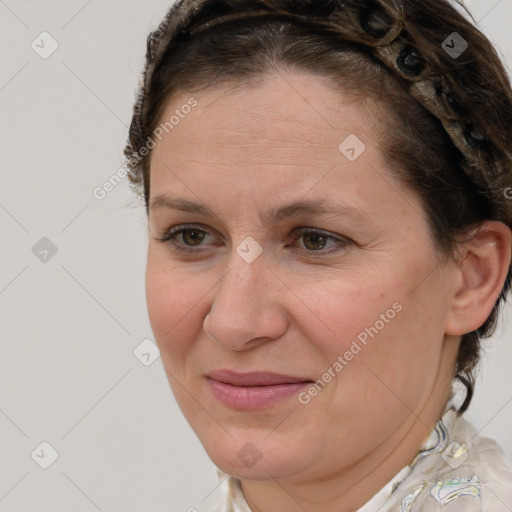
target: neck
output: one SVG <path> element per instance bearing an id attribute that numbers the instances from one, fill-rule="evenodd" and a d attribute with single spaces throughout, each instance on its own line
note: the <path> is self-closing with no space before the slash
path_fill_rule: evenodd
<path id="1" fill-rule="evenodd" d="M 426 399 L 415 410 L 411 410 L 408 418 L 395 433 L 373 451 L 362 458 L 349 468 L 345 468 L 335 474 L 309 481 L 289 480 L 242 481 L 241 485 L 246 500 L 252 512 L 269 512 L 273 510 L 282 510 L 288 512 L 302 512 L 306 511 L 325 512 L 354 512 L 365 504 L 403 468 L 410 464 L 420 450 L 442 414 L 450 396 L 456 352 L 453 346 L 457 343 L 445 343 L 445 352 L 442 357 L 435 385 Z M 446 345 L 452 345 L 448 351 Z"/>

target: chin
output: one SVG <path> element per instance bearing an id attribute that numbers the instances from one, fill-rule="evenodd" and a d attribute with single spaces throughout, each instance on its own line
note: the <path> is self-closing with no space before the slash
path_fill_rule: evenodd
<path id="1" fill-rule="evenodd" d="M 261 481 L 265 480 L 282 478 L 288 476 L 288 473 L 282 473 L 280 469 L 271 464 L 265 463 L 262 459 L 250 468 L 239 461 L 228 461 L 223 457 L 217 460 L 212 458 L 213 463 L 224 472 L 236 478 L 243 480 L 256 480 Z"/>
<path id="2" fill-rule="evenodd" d="M 218 438 L 202 444 L 205 450 L 212 461 L 218 468 L 236 478 L 254 480 L 267 480 L 273 478 L 285 478 L 297 473 L 305 463 L 304 453 L 299 453 L 296 448 L 286 451 L 284 444 L 279 442 L 274 445 L 263 437 L 261 441 L 249 442 L 238 442 L 231 438 L 229 443 L 222 445 L 218 443 Z"/>

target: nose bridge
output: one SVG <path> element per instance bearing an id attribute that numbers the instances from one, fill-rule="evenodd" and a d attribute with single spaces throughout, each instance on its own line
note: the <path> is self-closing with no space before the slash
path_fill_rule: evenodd
<path id="1" fill-rule="evenodd" d="M 239 238 L 233 247 L 228 265 L 229 271 L 220 282 L 219 293 L 230 295 L 232 299 L 236 299 L 241 306 L 257 306 L 256 301 L 258 300 L 261 287 L 268 288 L 267 277 L 269 270 L 267 269 L 268 261 L 268 254 L 264 253 L 263 246 L 253 236 L 247 235 Z"/>
<path id="2" fill-rule="evenodd" d="M 253 241 L 244 239 L 233 251 L 228 270 L 217 285 L 209 315 L 206 317 L 204 327 L 207 333 L 212 335 L 218 342 L 234 349 L 243 350 L 248 343 L 256 338 L 269 338 L 278 337 L 285 326 L 285 320 L 279 310 L 279 306 L 272 301 L 272 287 L 271 282 L 273 274 L 267 267 L 267 260 L 260 249 L 260 254 L 255 257 L 257 248 Z"/>
<path id="3" fill-rule="evenodd" d="M 226 313 L 225 309 L 232 312 L 237 318 L 237 322 L 243 318 L 258 316 L 258 311 L 261 305 L 262 291 L 268 290 L 266 274 L 269 272 L 266 266 L 264 258 L 261 256 L 249 263 L 235 251 L 234 251 L 229 263 L 229 270 L 221 280 L 218 285 L 217 291 L 212 305 L 216 312 L 221 312 Z M 240 248 L 244 249 L 241 243 Z"/>

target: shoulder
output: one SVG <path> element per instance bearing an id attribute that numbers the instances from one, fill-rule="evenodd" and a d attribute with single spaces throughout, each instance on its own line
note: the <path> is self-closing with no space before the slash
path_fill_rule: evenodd
<path id="1" fill-rule="evenodd" d="M 443 442 L 439 444 L 438 449 L 424 457 L 415 465 L 413 483 L 401 501 L 401 512 L 431 512 L 441 510 L 448 512 L 510 512 L 512 508 L 512 467 L 500 446 L 492 439 L 480 436 L 474 427 L 462 417 L 453 416 L 452 423 L 447 430 L 447 435 Z"/>
<path id="2" fill-rule="evenodd" d="M 492 511 L 512 511 L 512 466 L 502 449 L 496 441 L 490 438 L 481 436 L 471 424 L 461 416 L 457 421 L 453 433 L 454 441 L 459 435 L 467 447 L 467 457 L 461 462 L 460 467 L 455 469 L 465 470 L 468 474 L 473 473 L 478 479 L 483 512 Z"/>

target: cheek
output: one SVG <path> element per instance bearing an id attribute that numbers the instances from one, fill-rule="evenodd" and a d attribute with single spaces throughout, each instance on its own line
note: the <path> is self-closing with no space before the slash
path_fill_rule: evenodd
<path id="1" fill-rule="evenodd" d="M 308 308 L 300 323 L 303 327 L 305 336 L 322 356 L 317 372 L 336 372 L 335 387 L 345 392 L 349 387 L 352 397 L 379 397 L 393 394 L 386 386 L 396 389 L 406 400 L 411 400 L 426 387 L 433 385 L 441 352 L 444 330 L 444 305 L 442 293 L 432 284 L 426 281 L 411 293 L 418 269 L 403 266 L 400 272 L 384 272 L 366 277 L 347 278 L 334 283 L 325 283 L 323 288 L 316 285 L 303 290 Z M 439 300 L 432 300 L 436 295 Z"/>
<path id="2" fill-rule="evenodd" d="M 203 327 L 196 321 L 192 322 L 191 317 L 198 318 L 198 311 L 201 307 L 201 301 L 208 289 L 201 288 L 201 280 L 189 278 L 181 271 L 172 267 L 166 262 L 148 254 L 148 258 L 146 270 L 146 299 L 149 318 L 155 340 L 161 351 L 164 358 L 166 353 L 171 352 L 175 355 L 186 350 L 188 342 L 193 337 L 193 333 Z"/>
<path id="3" fill-rule="evenodd" d="M 303 296 L 308 298 L 304 302 L 307 307 L 307 314 L 310 318 L 308 336 L 311 341 L 315 340 L 322 352 L 329 354 L 331 358 L 350 349 L 354 341 L 358 341 L 362 348 L 369 337 L 368 331 L 374 332 L 376 328 L 379 333 L 386 331 L 391 323 L 395 322 L 399 314 L 396 310 L 401 308 L 399 303 L 403 293 L 398 286 L 393 287 L 382 278 L 376 275 L 365 277 L 359 275 L 347 276 L 342 279 L 331 280 L 320 284 L 313 284 L 308 288 L 303 290 Z M 308 325 L 302 320 L 302 325 Z"/>

